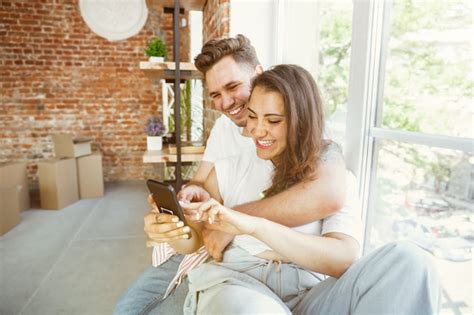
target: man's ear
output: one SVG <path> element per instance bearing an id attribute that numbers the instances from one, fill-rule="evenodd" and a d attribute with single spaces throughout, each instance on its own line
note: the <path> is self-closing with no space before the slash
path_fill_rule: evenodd
<path id="1" fill-rule="evenodd" d="M 263 66 L 259 64 L 259 65 L 256 66 L 255 71 L 257 75 L 258 75 L 264 72 L 264 70 Z"/>

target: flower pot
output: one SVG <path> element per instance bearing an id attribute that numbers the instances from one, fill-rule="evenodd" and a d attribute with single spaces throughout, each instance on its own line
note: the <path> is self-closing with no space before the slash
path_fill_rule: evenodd
<path id="1" fill-rule="evenodd" d="M 147 136 L 147 150 L 151 151 L 152 150 L 161 150 L 162 148 L 162 136 Z"/>
<path id="2" fill-rule="evenodd" d="M 164 62 L 164 57 L 162 57 L 150 56 L 149 58 L 149 62 L 155 62 L 157 63 Z"/>

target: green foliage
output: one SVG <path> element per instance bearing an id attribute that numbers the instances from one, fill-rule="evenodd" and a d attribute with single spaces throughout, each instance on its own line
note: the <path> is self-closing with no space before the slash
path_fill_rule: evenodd
<path id="1" fill-rule="evenodd" d="M 192 141 L 192 139 L 201 138 L 202 136 L 202 127 L 198 128 L 198 132 L 193 133 L 193 117 L 197 117 L 201 115 L 197 111 L 203 112 L 200 106 L 193 106 L 191 101 L 192 97 L 192 89 L 193 89 L 191 80 L 187 80 L 181 87 L 180 98 L 180 103 L 181 137 L 183 141 Z M 169 124 L 168 124 L 170 132 L 175 132 L 175 126 L 174 115 L 170 115 L 169 118 Z M 197 126 L 201 125 L 199 122 Z"/>
<path id="2" fill-rule="evenodd" d="M 472 97 L 473 83 L 471 74 L 472 50 L 468 42 L 452 44 L 449 40 L 449 30 L 457 31 L 469 28 L 472 22 L 469 17 L 466 1 L 424 1 L 400 0 L 394 2 L 391 19 L 389 51 L 386 68 L 383 110 L 383 127 L 400 130 L 419 132 L 445 134 L 456 127 L 455 117 L 449 107 L 466 97 Z M 436 151 L 427 155 L 421 147 L 406 147 L 399 143 L 392 143 L 384 149 L 404 151 L 404 162 L 423 172 L 425 180 L 434 179 L 435 190 L 439 190 L 442 182 L 449 181 L 450 166 L 454 164 L 453 157 L 445 152 Z"/>
<path id="3" fill-rule="evenodd" d="M 351 15 L 352 11 L 348 8 L 342 10 L 330 10 L 331 3 L 322 2 L 321 43 L 319 57 L 319 62 L 320 68 L 318 80 L 318 84 L 322 91 L 325 104 L 325 112 L 328 116 L 334 112 L 338 106 L 346 105 L 347 101 L 347 91 L 350 60 L 351 34 L 352 22 Z"/>
<path id="4" fill-rule="evenodd" d="M 166 45 L 165 45 L 161 39 L 157 38 L 153 38 L 148 44 L 148 46 L 146 50 L 145 49 L 145 54 L 150 57 L 166 57 L 167 53 Z"/>
<path id="5" fill-rule="evenodd" d="M 472 7 L 467 0 L 440 1 L 394 0 L 391 12 L 389 47 L 385 72 L 382 126 L 391 129 L 440 134 L 451 132 L 454 136 L 462 127 L 457 123 L 459 114 L 453 107 L 471 106 L 474 88 L 474 82 L 472 74 L 472 47 L 467 39 L 463 42 L 452 38 L 472 28 Z M 322 2 L 320 64 L 319 82 L 329 115 L 340 106 L 346 106 L 349 69 L 352 23 L 352 10 L 338 7 L 332 2 Z M 382 149 L 394 152 L 408 164 L 423 172 L 425 177 L 434 177 L 438 188 L 440 182 L 448 180 L 450 167 L 454 162 L 452 156 L 444 152 L 433 153 L 429 160 L 419 146 L 408 148 L 397 142 L 391 142 Z"/>
<path id="6" fill-rule="evenodd" d="M 398 129 L 416 132 L 420 131 L 419 123 L 420 121 L 420 117 L 417 112 L 415 104 L 407 101 L 401 102 L 394 99 L 386 98 L 384 101 L 384 109 L 390 113 L 383 116 L 383 125 L 391 129 Z"/>

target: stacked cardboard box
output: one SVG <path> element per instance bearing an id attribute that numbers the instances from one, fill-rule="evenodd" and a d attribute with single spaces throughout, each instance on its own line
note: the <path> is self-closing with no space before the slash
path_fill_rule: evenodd
<path id="1" fill-rule="evenodd" d="M 30 208 L 30 204 L 29 187 L 27 177 L 26 166 L 26 162 L 19 162 L 15 163 L 6 163 L 0 164 L 0 235 L 4 234 L 17 225 L 21 219 L 20 212 Z"/>
<path id="2" fill-rule="evenodd" d="M 54 151 L 56 158 L 74 158 L 83 156 L 91 154 L 91 145 L 92 139 L 88 138 L 75 138 L 69 134 L 53 134 Z"/>
<path id="3" fill-rule="evenodd" d="M 38 163 L 38 175 L 40 191 L 40 199 L 41 207 L 47 209 L 60 209 L 79 200 L 77 178 L 76 163 L 75 159 L 53 159 Z"/>
<path id="4" fill-rule="evenodd" d="M 53 134 L 54 151 L 56 158 L 52 160 L 39 163 L 39 168 L 38 172 L 41 204 L 41 208 L 54 209 L 60 209 L 75 202 L 81 198 L 94 198 L 103 196 L 104 192 L 104 188 L 102 166 L 102 157 L 100 153 L 92 153 L 91 148 L 91 139 L 83 138 L 75 138 L 71 135 L 67 134 Z"/>
<path id="5" fill-rule="evenodd" d="M 78 158 L 77 159 L 77 167 L 79 184 L 80 198 L 84 199 L 87 198 L 95 198 L 100 197 L 104 195 L 104 184 L 103 180 L 102 159 L 102 155 L 96 152 L 92 154 Z"/>

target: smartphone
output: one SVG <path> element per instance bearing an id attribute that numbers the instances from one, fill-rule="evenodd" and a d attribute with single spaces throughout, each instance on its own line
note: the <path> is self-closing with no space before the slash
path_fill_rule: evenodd
<path id="1" fill-rule="evenodd" d="M 182 208 L 180 206 L 176 196 L 176 193 L 172 185 L 164 183 L 150 179 L 148 179 L 146 183 L 149 190 L 157 206 L 160 213 L 164 213 L 174 215 L 178 217 L 186 226 L 187 224 Z"/>

